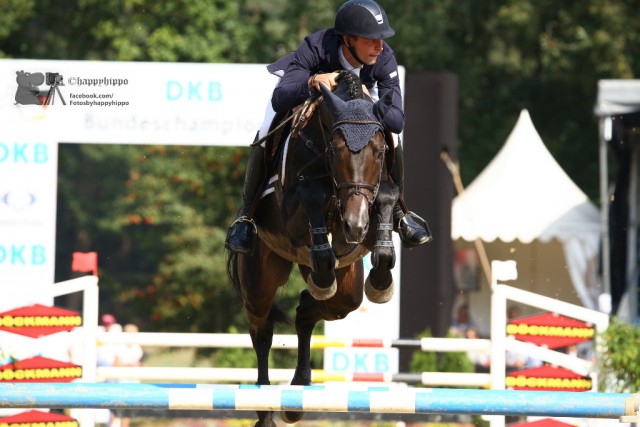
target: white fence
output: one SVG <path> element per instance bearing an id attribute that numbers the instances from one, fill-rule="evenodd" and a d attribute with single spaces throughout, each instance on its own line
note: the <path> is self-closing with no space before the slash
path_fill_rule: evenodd
<path id="1" fill-rule="evenodd" d="M 597 374 L 591 361 L 533 345 L 507 338 L 505 329 L 507 300 L 516 302 L 583 321 L 594 325 L 597 334 L 606 329 L 609 320 L 608 315 L 498 283 L 499 280 L 513 280 L 515 273 L 515 262 L 494 262 L 492 266 L 493 276 L 492 280 L 491 335 L 493 340 L 434 338 L 387 340 L 337 340 L 315 335 L 312 340 L 312 348 L 343 347 L 353 346 L 390 347 L 412 346 L 423 351 L 451 352 L 483 351 L 489 354 L 491 362 L 490 373 L 450 373 L 430 372 L 363 377 L 367 381 L 399 381 L 420 383 L 429 386 L 480 387 L 504 390 L 506 375 L 506 351 L 530 356 L 534 358 L 592 378 L 593 388 L 597 387 Z M 147 347 L 252 348 L 248 334 L 140 333 L 107 333 L 98 331 L 98 300 L 97 277 L 87 276 L 55 285 L 54 297 L 83 290 L 83 311 L 84 325 L 81 332 L 83 339 L 83 382 L 111 380 L 137 380 L 163 382 L 254 382 L 258 376 L 255 369 L 239 368 L 118 367 L 96 367 L 96 346 L 101 343 L 134 343 Z M 313 382 L 336 381 L 357 381 L 363 379 L 352 373 L 338 375 L 321 371 L 314 371 Z M 274 335 L 273 349 L 288 349 L 297 347 L 297 337 L 293 335 Z M 271 381 L 287 383 L 293 375 L 293 369 L 275 369 L 270 371 Z M 504 425 L 504 416 L 491 417 L 492 427 Z M 81 421 L 82 426 L 92 424 L 86 419 Z"/>

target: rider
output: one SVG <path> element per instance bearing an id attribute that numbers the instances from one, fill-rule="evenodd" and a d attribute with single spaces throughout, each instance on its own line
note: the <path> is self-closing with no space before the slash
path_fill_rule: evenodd
<path id="1" fill-rule="evenodd" d="M 277 112 L 286 112 L 301 104 L 313 93 L 320 90 L 320 82 L 333 90 L 337 85 L 335 79 L 338 74 L 335 70 L 347 70 L 359 76 L 366 92 L 375 102 L 389 91 L 393 92 L 393 104 L 382 112 L 380 119 L 387 132 L 400 133 L 404 126 L 404 114 L 396 60 L 392 50 L 384 40 L 395 34 L 388 21 L 385 11 L 374 0 L 349 0 L 340 7 L 336 15 L 334 28 L 322 30 L 306 37 L 297 50 L 266 67 L 271 73 L 281 77 L 274 91 L 266 113 L 264 122 L 256 138 L 261 138 L 266 135 Z M 241 253 L 251 253 L 256 241 L 257 229 L 252 217 L 255 202 L 265 180 L 264 143 L 253 146 L 248 162 L 243 191 L 243 200 L 238 217 L 230 227 L 225 244 L 228 249 Z M 399 201 L 394 208 L 394 230 L 399 233 L 403 246 L 411 248 L 432 240 L 427 226 L 416 221 L 417 215 L 406 211 L 403 201 Z M 394 138 L 394 160 L 389 175 L 402 191 L 404 178 L 402 145 Z"/>

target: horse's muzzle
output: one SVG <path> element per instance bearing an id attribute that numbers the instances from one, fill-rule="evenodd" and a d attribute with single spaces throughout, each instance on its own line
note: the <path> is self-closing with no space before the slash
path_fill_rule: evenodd
<path id="1" fill-rule="evenodd" d="M 367 234 L 369 226 L 369 204 L 367 198 L 362 195 L 350 197 L 345 204 L 342 214 L 342 222 L 345 239 L 349 244 L 357 244 L 362 242 Z"/>

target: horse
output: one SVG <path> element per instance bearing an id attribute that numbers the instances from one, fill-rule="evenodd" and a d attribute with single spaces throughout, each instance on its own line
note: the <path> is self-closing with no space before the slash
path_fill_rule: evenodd
<path id="1" fill-rule="evenodd" d="M 295 125 L 291 125 L 287 142 L 275 157 L 281 159 L 275 167 L 278 172 L 274 190 L 259 200 L 254 213 L 259 238 L 253 252 L 248 254 L 227 252 L 227 273 L 240 298 L 257 360 L 257 385 L 269 385 L 268 360 L 275 324 L 289 321 L 285 312 L 274 303 L 277 289 L 286 284 L 295 263 L 308 286 L 301 291 L 295 317 L 295 327 L 298 340 L 297 363 L 291 385 L 311 385 L 310 342 L 314 327 L 321 320 L 330 321 L 342 319 L 361 305 L 365 294 L 369 300 L 378 303 L 387 302 L 393 295 L 393 281 L 391 271 L 395 264 L 395 253 L 392 240 L 393 207 L 399 196 L 399 189 L 389 178 L 386 166 L 388 145 L 378 113 L 390 105 L 391 99 L 385 96 L 375 103 L 363 93 L 361 80 L 350 72 L 342 71 L 336 80 L 338 84 L 333 93 L 322 84 L 321 98 L 310 98 Z M 275 427 L 272 411 L 257 411 L 256 427 Z M 281 411 L 281 418 L 288 423 L 298 422 L 305 413 L 294 411 Z M 369 253 L 373 267 L 365 281 L 362 258 Z"/>

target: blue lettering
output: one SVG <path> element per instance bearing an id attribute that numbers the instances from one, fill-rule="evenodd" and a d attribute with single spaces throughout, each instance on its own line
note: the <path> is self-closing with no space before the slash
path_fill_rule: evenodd
<path id="1" fill-rule="evenodd" d="M 45 250 L 44 246 L 40 245 L 34 245 L 32 249 L 32 264 L 35 265 L 44 265 L 46 260 L 45 254 Z"/>
<path id="2" fill-rule="evenodd" d="M 24 163 L 28 163 L 28 161 L 25 153 L 27 145 L 28 144 L 24 144 L 20 145 L 16 144 L 14 146 L 14 163 L 18 163 L 20 158 L 22 158 Z"/>
<path id="3" fill-rule="evenodd" d="M 388 355 L 379 353 L 375 355 L 375 367 L 374 371 L 377 372 L 387 372 L 390 370 L 389 363 Z"/>
<path id="4" fill-rule="evenodd" d="M 167 100 L 173 101 L 179 99 L 182 95 L 183 90 L 182 86 L 179 82 L 175 81 L 167 81 L 167 85 L 166 94 Z M 176 88 L 173 91 L 172 88 Z"/>
<path id="5" fill-rule="evenodd" d="M 204 101 L 217 102 L 222 100 L 222 86 L 220 82 L 214 81 L 192 81 L 182 82 L 171 80 L 166 82 L 166 96 L 167 100 L 172 101 L 183 99 L 190 101 Z M 187 90 L 184 90 L 185 86 Z"/>
<path id="6" fill-rule="evenodd" d="M 209 93 L 208 91 L 209 98 L 208 96 L 209 101 L 221 101 L 222 99 L 222 90 L 221 85 L 219 82 L 215 82 L 211 81 L 210 83 L 209 81 Z"/>
<path id="7" fill-rule="evenodd" d="M 199 92 L 200 86 L 202 82 L 194 83 L 189 81 L 188 86 L 189 91 L 188 98 L 190 100 L 197 98 L 200 102 L 202 99 Z"/>
<path id="8" fill-rule="evenodd" d="M 38 143 L 40 144 L 35 144 L 34 149 L 34 162 L 37 163 L 45 163 L 48 161 L 48 157 L 47 146 L 44 144 Z"/>
<path id="9" fill-rule="evenodd" d="M 11 251 L 11 264 L 16 264 L 18 260 L 21 264 L 25 265 L 26 263 L 23 257 L 22 252 L 23 252 L 25 247 L 23 246 L 18 247 L 14 246 L 12 246 Z"/>
<path id="10" fill-rule="evenodd" d="M 353 371 L 356 372 L 367 372 L 368 370 L 366 364 L 366 360 L 369 354 L 365 353 L 361 353 L 363 354 L 355 354 L 354 367 Z"/>
<path id="11" fill-rule="evenodd" d="M 349 367 L 349 360 L 347 356 L 343 353 L 339 353 L 335 352 L 337 353 L 333 353 L 333 363 L 332 363 L 334 372 L 335 371 L 347 371 Z"/>
<path id="12" fill-rule="evenodd" d="M 6 246 L 0 245 L 0 265 L 4 264 L 16 266 L 17 265 L 26 265 L 41 266 L 46 263 L 46 251 L 44 246 L 36 244 L 30 247 L 23 245 L 8 245 Z"/>
<path id="13" fill-rule="evenodd" d="M 0 143 L 0 163 L 5 162 L 12 161 L 15 163 L 22 163 L 26 164 L 33 163 L 42 164 L 48 162 L 48 148 L 46 144 L 42 143 L 37 143 L 33 144 L 25 143 L 9 145 L 4 143 Z"/>

